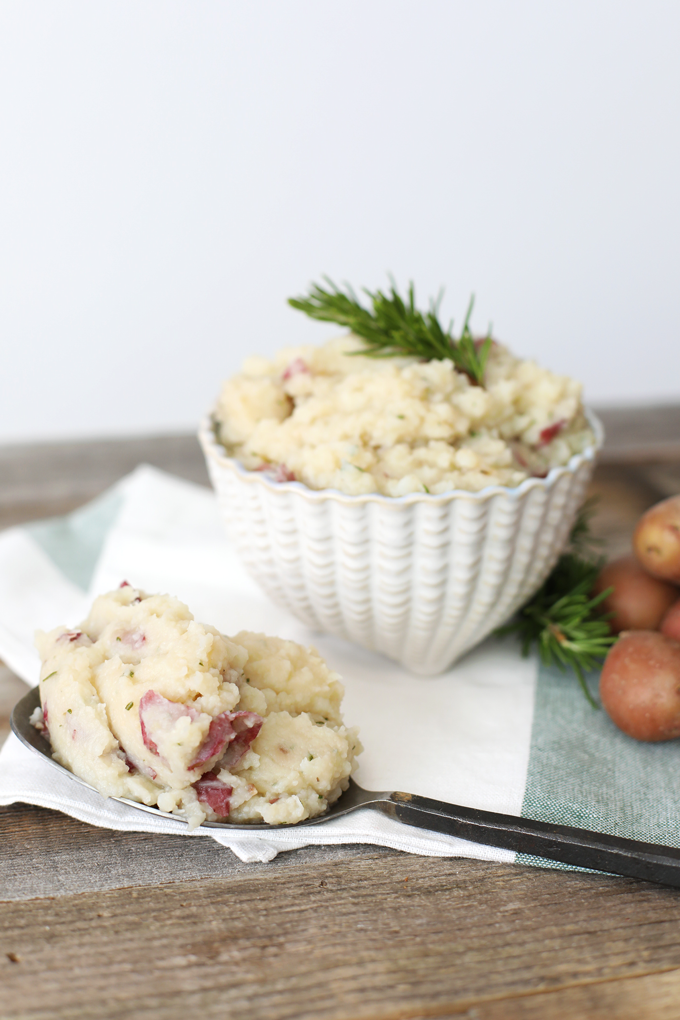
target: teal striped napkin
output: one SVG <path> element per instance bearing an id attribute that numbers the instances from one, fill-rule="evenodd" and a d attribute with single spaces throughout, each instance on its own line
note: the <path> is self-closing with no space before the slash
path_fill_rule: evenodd
<path id="1" fill-rule="evenodd" d="M 540 667 L 538 678 L 526 786 L 522 807 L 522 816 L 680 848 L 680 741 L 652 744 L 635 741 L 617 729 L 603 710 L 596 711 L 589 705 L 572 676 L 553 668 Z M 517 854 L 518 861 L 556 867 L 568 867 Z M 588 681 L 592 694 L 597 697 L 599 674 L 590 674 Z"/>
<path id="2" fill-rule="evenodd" d="M 0 657 L 31 685 L 37 681 L 38 659 L 32 647 L 33 629 L 76 624 L 85 614 L 92 597 L 127 580 L 147 590 L 170 592 L 188 603 L 195 617 L 233 635 L 242 629 L 258 630 L 314 645 L 345 681 L 344 715 L 348 723 L 359 725 L 365 749 L 357 778 L 368 789 L 400 789 L 449 802 L 552 821 L 679 846 L 675 790 L 680 744 L 641 745 L 617 732 L 604 713 L 592 710 L 572 677 L 521 658 L 513 641 L 487 641 L 440 678 L 416 678 L 394 663 L 341 640 L 309 631 L 286 611 L 272 604 L 246 573 L 225 537 L 213 493 L 143 465 L 98 499 L 70 515 L 9 530 L 0 535 Z M 214 837 L 244 860 L 268 860 L 281 851 L 313 843 L 370 842 L 420 854 L 559 865 L 416 829 L 366 810 L 312 829 L 239 836 L 200 827 L 194 834 Z M 187 832 L 183 823 L 158 818 L 106 800 L 70 781 L 11 738 L 0 754 L 0 803 L 25 801 L 59 809 L 91 823 L 113 828 Z"/>

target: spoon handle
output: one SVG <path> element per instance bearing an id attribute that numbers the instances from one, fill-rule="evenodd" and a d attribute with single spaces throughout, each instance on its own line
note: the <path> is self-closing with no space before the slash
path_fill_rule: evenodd
<path id="1" fill-rule="evenodd" d="M 476 842 L 572 865 L 680 887 L 680 849 L 556 824 L 453 805 L 410 794 L 395 792 L 370 806 L 407 824 L 440 832 Z"/>

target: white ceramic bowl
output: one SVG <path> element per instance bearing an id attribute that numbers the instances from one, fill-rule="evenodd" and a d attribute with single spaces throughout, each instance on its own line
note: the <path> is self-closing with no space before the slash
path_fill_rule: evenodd
<path id="1" fill-rule="evenodd" d="M 415 673 L 429 675 L 440 673 L 504 622 L 540 587 L 564 547 L 604 438 L 600 421 L 589 411 L 588 418 L 595 435 L 595 444 L 543 478 L 529 478 L 516 488 L 491 486 L 477 493 L 458 490 L 438 495 L 419 493 L 396 498 L 380 494 L 348 495 L 335 490 L 313 490 L 298 482 L 275 482 L 264 473 L 245 470 L 217 441 L 210 420 L 203 422 L 199 435 L 228 532 L 250 573 L 275 602 L 286 607 L 311 628 L 338 635 L 396 660 Z"/>

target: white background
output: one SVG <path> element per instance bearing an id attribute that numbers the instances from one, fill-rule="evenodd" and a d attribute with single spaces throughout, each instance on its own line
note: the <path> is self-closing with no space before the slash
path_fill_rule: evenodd
<path id="1" fill-rule="evenodd" d="M 598 404 L 680 399 L 679 287 L 680 249 L 680 4 L 673 0 L 407 0 L 0 0 L 0 441 L 190 429 L 245 353 L 325 339 L 334 329 L 308 321 L 284 302 L 323 274 L 375 288 L 390 270 L 402 285 L 413 277 L 423 301 L 446 284 L 445 312 L 459 322 L 472 290 L 478 297 L 473 325 L 483 331 L 493 319 L 495 335 L 518 351 L 585 380 L 587 399 Z"/>

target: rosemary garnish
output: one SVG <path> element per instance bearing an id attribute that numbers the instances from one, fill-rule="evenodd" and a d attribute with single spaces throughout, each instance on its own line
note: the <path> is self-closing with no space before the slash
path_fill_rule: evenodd
<path id="1" fill-rule="evenodd" d="M 450 360 L 477 385 L 482 385 L 486 363 L 492 343 L 490 331 L 482 341 L 476 341 L 468 327 L 474 304 L 474 295 L 471 297 L 460 338 L 456 339 L 452 335 L 453 322 L 444 330 L 439 322 L 438 315 L 442 293 L 431 303 L 428 311 L 423 313 L 416 309 L 414 284 L 410 284 L 406 301 L 401 297 L 393 280 L 388 294 L 380 290 L 373 292 L 363 287 L 372 305 L 372 310 L 363 306 L 351 286 L 347 284 L 344 292 L 327 277 L 323 277 L 328 288 L 313 284 L 307 297 L 289 299 L 290 305 L 317 320 L 334 322 L 347 327 L 352 333 L 364 340 L 367 349 L 356 353 L 377 357 L 412 356 L 427 360 Z"/>
<path id="2" fill-rule="evenodd" d="M 616 639 L 608 623 L 609 614 L 598 613 L 598 607 L 613 589 L 609 588 L 595 597 L 590 596 L 605 560 L 592 549 L 596 543 L 589 532 L 589 521 L 593 511 L 593 501 L 588 501 L 581 509 L 571 533 L 569 545 L 542 586 L 511 622 L 497 631 L 500 635 L 513 633 L 518 635 L 524 656 L 536 644 L 544 665 L 554 664 L 564 671 L 568 667 L 572 668 L 589 703 L 599 709 L 586 684 L 585 673 L 599 666 Z"/>

